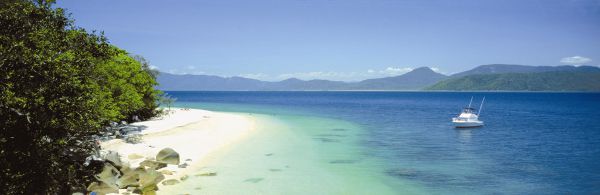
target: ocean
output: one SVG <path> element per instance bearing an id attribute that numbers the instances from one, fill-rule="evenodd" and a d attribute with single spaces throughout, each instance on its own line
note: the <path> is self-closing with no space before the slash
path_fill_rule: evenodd
<path id="1" fill-rule="evenodd" d="M 177 92 L 166 92 L 177 99 L 175 106 L 241 113 L 255 116 L 263 125 L 258 133 L 242 143 L 227 149 L 226 155 L 218 157 L 208 169 L 218 170 L 221 175 L 211 178 L 202 177 L 179 184 L 182 188 L 201 190 L 208 193 L 311 194 L 561 194 L 600 194 L 600 93 L 531 93 L 509 92 Z M 482 128 L 456 129 L 450 122 L 469 102 L 474 97 L 473 105 L 477 108 L 483 96 L 485 100 L 480 118 L 486 123 Z"/>

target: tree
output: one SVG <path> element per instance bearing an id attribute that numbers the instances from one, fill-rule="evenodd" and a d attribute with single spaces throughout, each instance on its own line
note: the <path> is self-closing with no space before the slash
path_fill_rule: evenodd
<path id="1" fill-rule="evenodd" d="M 156 100 L 160 92 L 153 89 L 156 84 L 155 76 L 144 69 L 144 65 L 130 56 L 124 51 L 110 45 L 102 34 L 90 33 L 81 28 L 76 27 L 60 8 L 52 8 L 53 1 L 37 1 L 14 0 L 0 2 L 0 73 L 0 182 L 0 194 L 70 194 L 77 191 L 85 191 L 86 185 L 92 181 L 95 169 L 84 165 L 85 157 L 93 153 L 99 146 L 92 136 L 99 133 L 108 122 L 124 119 L 134 114 L 138 114 L 148 118 L 155 114 Z"/>

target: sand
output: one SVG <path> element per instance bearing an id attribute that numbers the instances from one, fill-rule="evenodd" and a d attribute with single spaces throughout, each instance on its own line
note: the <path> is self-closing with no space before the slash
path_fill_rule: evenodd
<path id="1" fill-rule="evenodd" d="M 139 163 L 145 159 L 152 159 L 161 149 L 169 147 L 180 153 L 181 164 L 187 164 L 187 168 L 180 168 L 176 165 L 171 165 L 158 171 L 167 170 L 163 172 L 174 172 L 170 175 L 165 173 L 166 179 L 178 179 L 186 175 L 191 176 L 189 170 L 195 170 L 200 166 L 200 162 L 209 155 L 217 153 L 221 149 L 227 146 L 231 145 L 245 137 L 255 129 L 255 121 L 252 116 L 236 114 L 217 112 L 195 109 L 185 109 L 175 108 L 170 110 L 170 114 L 165 116 L 147 121 L 134 123 L 130 124 L 142 128 L 142 135 L 143 139 L 142 143 L 134 144 L 127 143 L 119 139 L 114 139 L 101 143 L 103 150 L 110 150 L 118 152 L 121 156 L 122 161 L 128 163 L 133 167 L 139 166 Z"/>

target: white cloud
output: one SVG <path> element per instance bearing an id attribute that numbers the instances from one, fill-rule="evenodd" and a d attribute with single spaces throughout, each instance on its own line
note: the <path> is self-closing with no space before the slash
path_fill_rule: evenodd
<path id="1" fill-rule="evenodd" d="M 194 66 L 188 65 L 190 66 L 185 67 L 189 70 L 193 70 L 197 68 Z"/>
<path id="2" fill-rule="evenodd" d="M 241 77 L 254 79 L 261 80 L 268 80 L 270 78 L 269 75 L 262 73 L 252 73 L 248 74 L 241 74 L 237 76 Z"/>
<path id="3" fill-rule="evenodd" d="M 185 75 L 183 74 L 200 75 L 210 75 L 210 74 L 203 71 L 202 71 L 191 69 L 187 68 L 189 69 L 184 70 L 176 69 L 170 69 L 167 71 L 165 72 L 172 74 Z"/>
<path id="4" fill-rule="evenodd" d="M 592 61 L 592 59 L 580 56 L 573 56 L 571 57 L 566 57 L 561 59 L 560 62 L 564 64 L 573 65 L 580 65 L 588 63 Z"/>
<path id="5" fill-rule="evenodd" d="M 159 70 L 159 67 L 152 65 L 149 67 L 151 70 Z"/>
<path id="6" fill-rule="evenodd" d="M 452 73 L 448 73 L 446 72 L 441 70 L 440 68 L 436 67 L 431 67 L 429 68 L 435 72 L 446 75 L 450 75 Z"/>
<path id="7" fill-rule="evenodd" d="M 333 80 L 339 80 L 344 81 L 351 80 L 359 74 L 356 72 L 335 72 L 331 71 L 327 72 L 319 71 L 315 71 L 313 72 L 306 72 L 288 73 L 280 74 L 276 76 L 276 80 L 281 80 L 291 78 L 296 78 L 304 80 L 322 79 Z"/>
<path id="8" fill-rule="evenodd" d="M 358 81 L 366 79 L 387 77 L 401 75 L 405 73 L 409 72 L 413 70 L 413 68 L 403 67 L 388 67 L 383 69 L 377 70 L 373 69 L 369 69 L 365 71 L 355 71 L 351 72 L 337 71 L 320 71 L 304 72 L 286 73 L 275 75 L 270 75 L 262 73 L 255 73 L 243 74 L 237 75 L 242 77 L 268 81 L 276 81 L 283 80 L 291 78 L 296 78 L 304 80 L 323 79 L 327 80 L 340 81 Z"/>
<path id="9" fill-rule="evenodd" d="M 382 74 L 394 75 L 398 75 L 403 74 L 409 72 L 413 70 L 412 68 L 406 68 L 408 67 L 403 68 L 397 67 L 387 67 L 387 68 L 381 71 L 378 72 Z"/>

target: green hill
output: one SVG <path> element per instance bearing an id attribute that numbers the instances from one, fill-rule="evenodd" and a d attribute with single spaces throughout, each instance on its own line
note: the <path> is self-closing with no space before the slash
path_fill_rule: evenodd
<path id="1" fill-rule="evenodd" d="M 466 75 L 462 77 L 449 79 L 441 81 L 425 89 L 428 90 L 475 90 L 498 91 L 600 91 L 600 72 L 540 72 L 538 73 L 514 73 L 492 74 Z"/>

